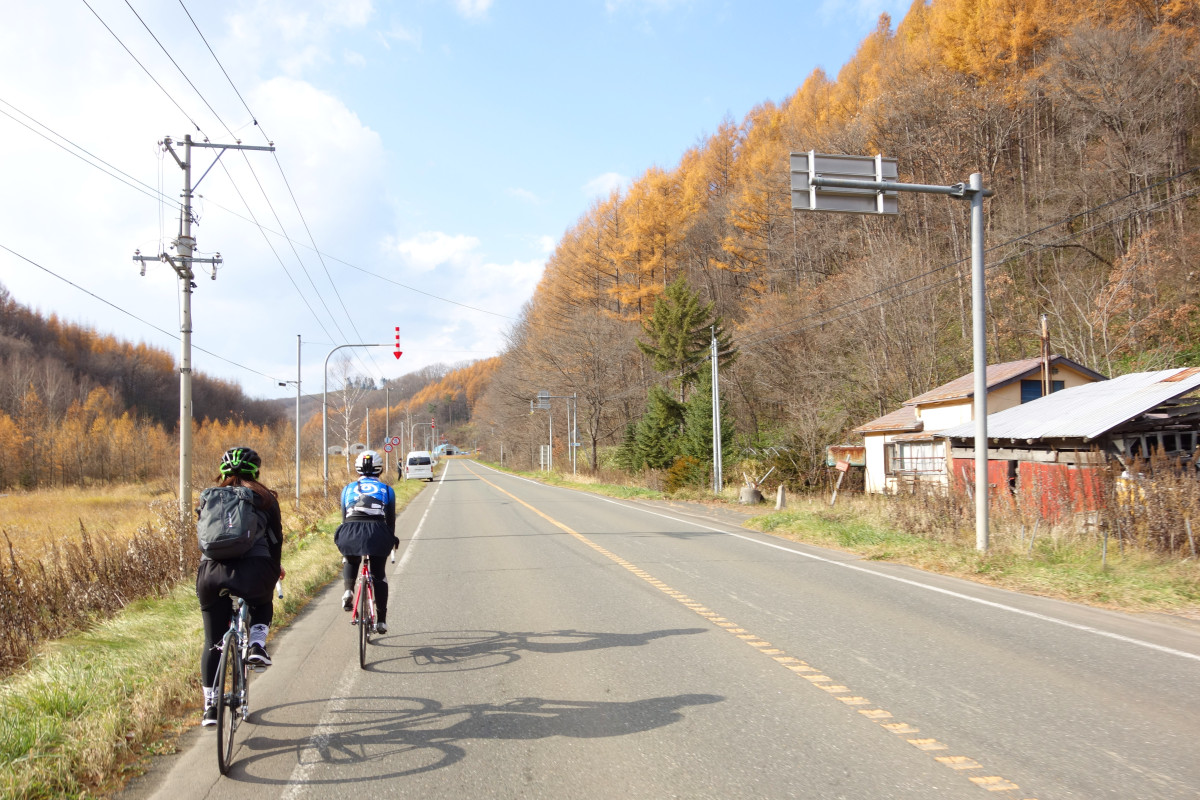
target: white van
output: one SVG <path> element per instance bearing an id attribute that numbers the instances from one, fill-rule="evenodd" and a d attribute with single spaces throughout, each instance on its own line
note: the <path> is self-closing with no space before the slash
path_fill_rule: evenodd
<path id="1" fill-rule="evenodd" d="M 412 451 L 407 454 L 402 472 L 405 479 L 422 479 L 433 482 L 433 459 L 429 451 Z"/>

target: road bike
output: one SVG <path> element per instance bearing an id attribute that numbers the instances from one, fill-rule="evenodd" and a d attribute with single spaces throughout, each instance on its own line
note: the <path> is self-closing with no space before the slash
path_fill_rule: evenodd
<path id="1" fill-rule="evenodd" d="M 229 627 L 219 646 L 221 653 L 218 663 L 215 684 L 216 690 L 215 701 L 217 721 L 217 754 L 220 773 L 226 775 L 231 764 L 235 731 L 249 716 L 249 671 L 263 672 L 267 667 L 250 664 L 247 660 L 249 645 L 249 607 L 243 598 L 230 595 L 235 607 Z M 276 592 L 279 597 L 283 597 L 281 584 L 277 584 Z"/>
<path id="2" fill-rule="evenodd" d="M 370 557 L 364 555 L 361 560 L 359 571 L 355 584 L 352 609 L 351 624 L 358 627 L 359 668 L 366 668 L 366 647 L 370 640 L 370 636 L 376 632 L 377 612 L 373 579 L 370 570 Z"/>

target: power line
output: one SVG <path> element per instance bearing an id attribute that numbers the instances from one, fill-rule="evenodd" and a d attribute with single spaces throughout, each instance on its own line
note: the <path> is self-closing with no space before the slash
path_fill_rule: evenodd
<path id="1" fill-rule="evenodd" d="M 222 64 L 211 46 L 183 1 L 179 0 L 180 4 L 196 31 L 214 59 L 245 109 L 250 115 L 255 126 L 258 126 L 258 121 Z M 265 130 L 262 134 L 266 137 Z"/>
<path id="2" fill-rule="evenodd" d="M 126 4 L 134 15 L 168 58 L 188 84 L 194 90 L 201 100 L 218 121 L 229 133 L 231 137 L 238 139 L 232 131 L 202 93 L 176 60 L 158 37 L 154 33 L 145 21 L 129 2 L 129 0 L 125 0 Z M 142 68 L 155 84 L 159 86 L 175 104 L 182 112 L 182 108 L 166 90 L 161 83 L 157 81 L 147 68 L 142 64 L 114 31 L 104 21 L 94 9 L 93 10 L 89 4 L 89 9 L 113 36 L 122 47 L 135 61 Z M 262 191 L 265 199 L 267 199 L 268 204 L 270 207 L 270 201 L 266 194 L 265 190 L 262 186 L 261 181 L 259 181 L 253 167 L 247 158 L 247 165 L 255 179 L 259 183 L 260 191 Z M 334 326 L 339 328 L 339 333 L 341 333 L 340 328 L 337 323 L 332 314 L 326 305 L 326 310 L 329 314 L 330 318 L 334 325 Z M 199 132 L 203 133 L 203 132 L 199 125 L 188 115 L 184 112 L 189 119 Z M 225 170 L 228 177 L 232 185 L 236 188 L 236 183 L 228 172 L 228 170 Z M 279 219 L 272 205 L 271 209 L 282 229 L 282 223 Z M 298 253 L 296 254 L 297 258 L 300 262 L 302 268 L 307 274 L 307 270 L 304 266 L 303 261 L 299 259 Z M 313 285 L 314 291 L 318 293 L 318 298 L 321 298 L 320 292 L 316 288 L 314 283 Z M 308 306 L 311 313 L 313 310 L 311 305 L 305 298 L 305 302 Z M 324 331 L 324 327 L 317 317 L 318 325 L 319 323 Z M 244 197 L 242 197 L 244 205 L 246 202 Z M 207 134 L 205 136 L 206 142 L 208 139 Z M 315 311 L 313 312 L 315 319 L 316 317 Z M 247 210 L 250 210 L 247 203 Z M 300 294 L 303 300 L 303 293 Z M 293 285 L 295 285 L 295 281 L 293 279 Z M 299 287 L 297 286 L 297 290 L 299 293 Z M 323 298 L 321 303 L 324 305 Z M 222 70 L 224 73 L 224 69 L 222 65 Z M 225 169 L 223 164 L 221 168 Z M 276 258 L 278 259 L 278 254 L 276 254 Z M 328 331 L 326 330 L 326 335 L 328 335 Z M 335 292 L 336 294 L 336 287 L 334 287 Z M 83 1 L 87 4 L 87 0 Z M 310 284 L 312 282 L 310 276 Z M 242 157 L 245 157 L 244 152 Z M 345 338 L 344 332 L 342 335 Z M 187 15 L 191 18 L 190 14 Z"/>
<path id="3" fill-rule="evenodd" d="M 1200 170 L 1196 167 L 1176 174 L 1142 189 L 1131 192 L 1080 212 L 1073 214 L 1034 230 L 989 247 L 985 252 L 993 252 L 1021 242 L 1052 229 L 1069 224 L 1076 220 L 1182 179 Z M 811 313 L 760 331 L 760 335 L 796 324 L 855 304 L 929 276 L 965 263 L 969 259 L 961 258 L 931 269 L 861 296 L 844 301 L 826 309 Z M 956 276 L 952 279 L 933 284 L 903 296 L 903 298 L 957 280 Z M 785 331 L 777 335 L 765 338 L 749 339 L 749 344 L 774 340 L 791 334 Z M 1095 229 L 1094 226 L 1066 237 L 1061 237 L 1058 241 L 1066 241 Z M 1153 209 L 1133 211 L 1125 219 Z M 1006 263 L 1010 258 L 990 265 L 987 269 Z M 1046 245 L 1038 245 L 1034 249 L 1045 249 Z M 793 333 L 808 330 L 807 326 Z M 873 304 L 868 310 L 879 306 Z"/>
<path id="4" fill-rule="evenodd" d="M 318 250 L 302 243 L 296 243 L 303 247 L 311 249 L 324 257 L 372 277 L 439 301 L 458 306 L 476 312 L 516 322 L 517 318 L 496 312 L 472 306 L 444 297 L 434 294 L 374 272 L 328 253 Z M 206 197 L 212 205 L 251 224 L 260 225 L 256 221 L 247 219 L 236 212 Z M 265 230 L 282 238 L 287 238 L 284 233 L 266 228 Z"/>
<path id="5" fill-rule="evenodd" d="M 35 261 L 0 243 L 0 248 L 22 260 L 95 299 L 153 329 L 176 340 L 180 338 L 178 334 L 165 330 L 64 277 Z M 280 380 L 200 347 L 193 345 L 194 349 L 198 350 L 236 367 L 277 382 Z"/>
<path id="6" fill-rule="evenodd" d="M 97 19 L 146 74 L 188 120 L 199 133 L 204 133 L 200 126 L 182 107 L 166 89 L 128 48 L 121 39 L 86 0 L 81 0 Z"/>
<path id="7" fill-rule="evenodd" d="M 737 342 L 739 351 L 754 351 L 771 342 L 834 324 L 957 281 L 960 276 L 954 276 L 916 288 L 903 294 L 886 297 L 873 304 L 851 310 L 835 318 L 818 320 L 794 329 L 781 331 L 770 336 L 757 336 Z M 1117 222 L 1123 222 L 1141 215 L 1157 212 L 1171 205 L 1200 195 L 1200 188 L 1195 188 L 1158 202 L 1149 207 L 1137 209 L 1121 216 L 1100 221 L 1089 227 L 1038 245 L 985 266 L 985 271 L 993 270 L 1035 252 L 1061 246 L 1061 244 Z M 1106 202 L 988 248 L 990 251 L 1022 241 L 1038 234 L 1094 213 L 1199 171 L 1198 167 L 1177 174 L 1146 188 Z M 881 294 L 961 263 L 963 258 L 867 294 L 769 328 L 759 333 L 764 333 L 811 320 Z M 609 397 L 613 400 L 628 396 L 641 389 L 654 385 L 661 385 L 681 377 L 684 372 L 657 375 L 632 385 Z"/>
<path id="8" fill-rule="evenodd" d="M 91 161 L 6 111 L 0 108 L 0 113 L 73 156 L 96 169 L 126 185 L 160 202 L 165 201 L 176 202 L 157 190 L 116 167 L 45 125 L 0 97 L 0 103 L 7 106 L 42 128 L 99 163 Z"/>
<path id="9" fill-rule="evenodd" d="M 267 235 L 267 229 L 256 221 L 255 217 L 239 187 L 231 181 L 232 188 L 242 201 L 252 218 L 251 220 L 263 236 L 264 240 L 301 299 L 309 310 L 318 325 L 328 338 L 334 339 L 298 285 L 271 242 Z"/>
<path id="10" fill-rule="evenodd" d="M 124 0 L 126 5 L 171 62 L 220 124 L 224 127 L 231 137 L 236 137 L 225 122 L 195 85 L 186 73 L 128 0 Z"/>
<path id="11" fill-rule="evenodd" d="M 251 110 L 227 71 L 188 10 L 182 0 L 180 0 L 180 4 L 192 25 L 203 42 L 244 107 L 250 115 L 255 126 L 259 128 L 269 143 L 269 139 L 259 125 L 257 118 Z M 350 313 L 327 267 L 322 259 L 322 265 L 331 288 L 338 299 L 340 305 L 351 328 L 359 339 L 363 338 L 354 321 L 354 317 Z M 258 185 L 270 209 L 281 229 L 284 227 L 280 218 L 269 198 L 254 168 L 245 153 L 241 153 L 251 174 Z M 303 261 L 292 246 L 293 252 L 313 287 L 317 295 L 334 325 L 342 335 L 344 340 L 346 338 L 329 307 L 325 303 L 322 295 L 313 282 Z M 223 121 L 207 100 L 174 59 L 171 58 L 172 62 L 192 87 L 233 138 L 237 138 L 233 132 Z M 276 154 L 275 159 L 297 212 L 300 216 L 303 225 L 311 241 L 312 235 L 310 230 L 289 183 Z M 382 377 L 382 371 L 372 356 L 368 355 L 375 367 L 375 371 Z M 149 28 L 138 14 L 138 18 L 150 33 Z M 159 45 L 166 53 L 166 49 L 158 39 L 154 37 Z M 226 174 L 232 183 L 233 179 L 226 168 Z M 133 9 L 128 0 L 124 0 L 132 11 Z M 320 256 L 320 251 L 316 249 L 314 240 L 314 249 Z M 355 357 L 363 363 L 356 353 Z M 154 36 L 153 31 L 150 36 Z"/>

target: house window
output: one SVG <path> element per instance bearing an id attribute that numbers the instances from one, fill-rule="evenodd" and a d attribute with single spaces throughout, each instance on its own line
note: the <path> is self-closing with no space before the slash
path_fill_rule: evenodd
<path id="1" fill-rule="evenodd" d="M 893 442 L 888 445 L 888 457 L 887 470 L 888 474 L 936 474 L 945 472 L 945 457 L 942 445 L 934 442 Z"/>
<path id="2" fill-rule="evenodd" d="M 1042 384 L 1041 380 L 1035 379 L 1026 379 L 1021 381 L 1021 395 L 1020 402 L 1023 404 L 1042 397 Z M 1065 389 L 1065 382 L 1060 380 L 1051 382 L 1051 393 Z"/>

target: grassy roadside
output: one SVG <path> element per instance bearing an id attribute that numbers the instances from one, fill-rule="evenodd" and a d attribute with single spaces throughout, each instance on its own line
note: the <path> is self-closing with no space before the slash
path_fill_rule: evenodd
<path id="1" fill-rule="evenodd" d="M 0 800 L 103 797 L 143 770 L 147 756 L 172 750 L 177 735 L 198 722 L 199 700 L 198 659 L 202 628 L 192 581 L 185 580 L 166 598 L 134 601 L 116 616 L 83 633 L 48 643 L 26 669 L 0 683 Z M 323 586 L 340 574 L 340 557 L 331 539 L 338 518 L 332 514 L 306 533 L 288 532 L 283 563 L 287 572 L 284 599 L 276 599 L 275 631 L 287 624 Z M 398 510 L 418 494 L 425 483 L 404 480 L 395 486 Z"/>
<path id="2" fill-rule="evenodd" d="M 1012 590 L 1130 612 L 1165 612 L 1200 620 L 1200 563 L 1162 558 L 1139 549 L 1127 548 L 1122 552 L 1112 545 L 1104 561 L 1094 539 L 1044 536 L 1030 545 L 1027 539 L 996 535 L 987 554 L 976 552 L 973 539 L 949 537 L 940 540 L 906 532 L 879 517 L 877 504 L 849 502 L 835 510 L 822 501 L 797 501 L 788 510 L 764 514 L 748 522 L 746 526 L 787 539 L 852 552 L 868 559 L 894 562 Z"/>
<path id="3" fill-rule="evenodd" d="M 1104 560 L 1094 539 L 1044 535 L 1030 546 L 1028 539 L 1011 531 L 998 531 L 987 554 L 975 551 L 973 531 L 968 538 L 948 533 L 940 538 L 906 532 L 887 519 L 887 502 L 852 496 L 839 499 L 839 505 L 832 509 L 823 498 L 789 498 L 787 510 L 773 512 L 760 505 L 761 514 L 748 520 L 744 526 L 790 540 L 854 553 L 868 559 L 899 563 L 1016 591 L 1129 612 L 1162 612 L 1200 621 L 1200 563 L 1161 558 L 1140 549 L 1110 547 Z M 594 482 L 584 476 L 508 471 L 539 482 L 616 497 L 691 502 L 749 510 L 736 502 L 736 487 L 715 500 L 709 493 L 681 493 L 670 496 L 646 489 Z"/>

